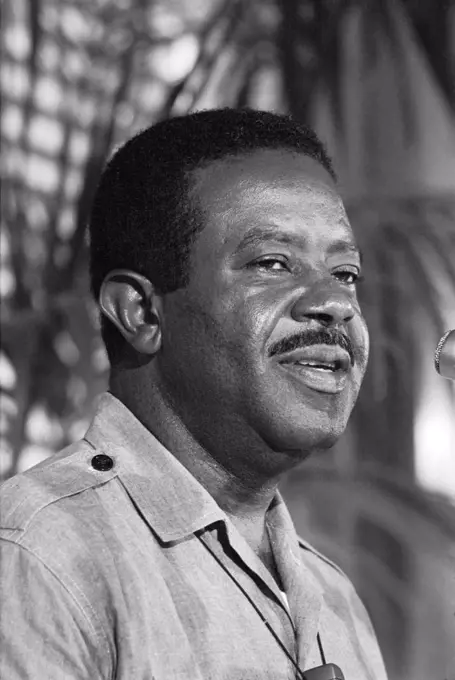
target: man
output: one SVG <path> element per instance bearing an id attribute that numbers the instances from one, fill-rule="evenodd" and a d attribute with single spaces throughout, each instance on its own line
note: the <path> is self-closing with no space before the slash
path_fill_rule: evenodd
<path id="1" fill-rule="evenodd" d="M 338 568 L 298 538 L 277 487 L 282 476 L 314 452 L 331 447 L 344 430 L 365 372 L 369 336 L 355 295 L 361 267 L 360 256 L 336 186 L 332 165 L 313 132 L 288 118 L 264 112 L 223 109 L 196 113 L 160 123 L 136 136 L 115 154 L 104 173 L 94 201 L 90 226 L 92 287 L 103 315 L 103 335 L 111 363 L 110 383 L 85 439 L 4 485 L 1 527 L 4 598 L 2 615 L 3 659 L 0 665 L 6 679 L 48 678 L 140 680 L 209 679 L 236 680 L 302 678 L 305 671 L 331 662 L 341 668 L 347 680 L 385 680 L 385 671 L 370 621 L 350 582 Z"/>

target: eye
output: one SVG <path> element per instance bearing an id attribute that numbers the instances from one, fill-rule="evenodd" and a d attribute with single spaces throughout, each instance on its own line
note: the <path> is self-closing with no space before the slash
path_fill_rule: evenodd
<path id="1" fill-rule="evenodd" d="M 339 270 L 335 271 L 333 274 L 337 279 L 344 283 L 348 285 L 354 285 L 362 280 L 358 268 L 346 268 Z"/>
<path id="2" fill-rule="evenodd" d="M 250 268 L 261 269 L 265 271 L 274 272 L 286 271 L 290 271 L 289 265 L 288 261 L 284 258 L 280 258 L 276 256 L 268 256 L 255 260 L 247 265 Z"/>

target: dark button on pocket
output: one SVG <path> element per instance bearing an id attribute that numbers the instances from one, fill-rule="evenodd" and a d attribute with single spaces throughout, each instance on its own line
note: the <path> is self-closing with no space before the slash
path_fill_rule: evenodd
<path id="1" fill-rule="evenodd" d="M 114 464 L 112 458 L 104 454 L 98 454 L 92 458 L 91 463 L 93 468 L 98 471 L 107 471 L 111 470 Z"/>

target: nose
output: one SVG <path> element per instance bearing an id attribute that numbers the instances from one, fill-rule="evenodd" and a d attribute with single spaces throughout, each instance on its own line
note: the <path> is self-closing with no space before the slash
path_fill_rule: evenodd
<path id="1" fill-rule="evenodd" d="M 308 291 L 297 300 L 292 308 L 291 314 L 294 320 L 301 322 L 311 320 L 317 321 L 324 326 L 335 326 L 345 324 L 353 319 L 355 312 L 353 301 L 349 293 L 334 286 L 325 286 L 316 291 Z"/>

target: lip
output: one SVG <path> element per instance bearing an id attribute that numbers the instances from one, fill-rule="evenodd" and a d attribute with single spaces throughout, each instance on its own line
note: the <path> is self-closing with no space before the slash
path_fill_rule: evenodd
<path id="1" fill-rule="evenodd" d="M 338 345 L 328 345 L 321 344 L 317 345 L 312 345 L 296 349 L 286 354 L 279 357 L 280 364 L 291 364 L 308 361 L 322 363 L 335 363 L 340 371 L 345 372 L 349 371 L 351 363 L 350 357 L 347 351 L 342 348 Z"/>
<path id="2" fill-rule="evenodd" d="M 307 387 L 318 392 L 329 394 L 339 394 L 345 388 L 350 371 L 351 364 L 349 354 L 339 346 L 314 345 L 303 348 L 299 348 L 279 358 L 280 367 Z M 337 364 L 337 369 L 332 371 L 299 364 L 300 361 L 309 361 L 322 363 Z"/>
<path id="3" fill-rule="evenodd" d="M 329 372 L 325 372 L 320 369 L 302 366 L 298 364 L 287 363 L 280 366 L 290 374 L 311 389 L 320 393 L 335 394 L 342 392 L 346 385 L 348 377 L 348 373 L 344 371 Z"/>

